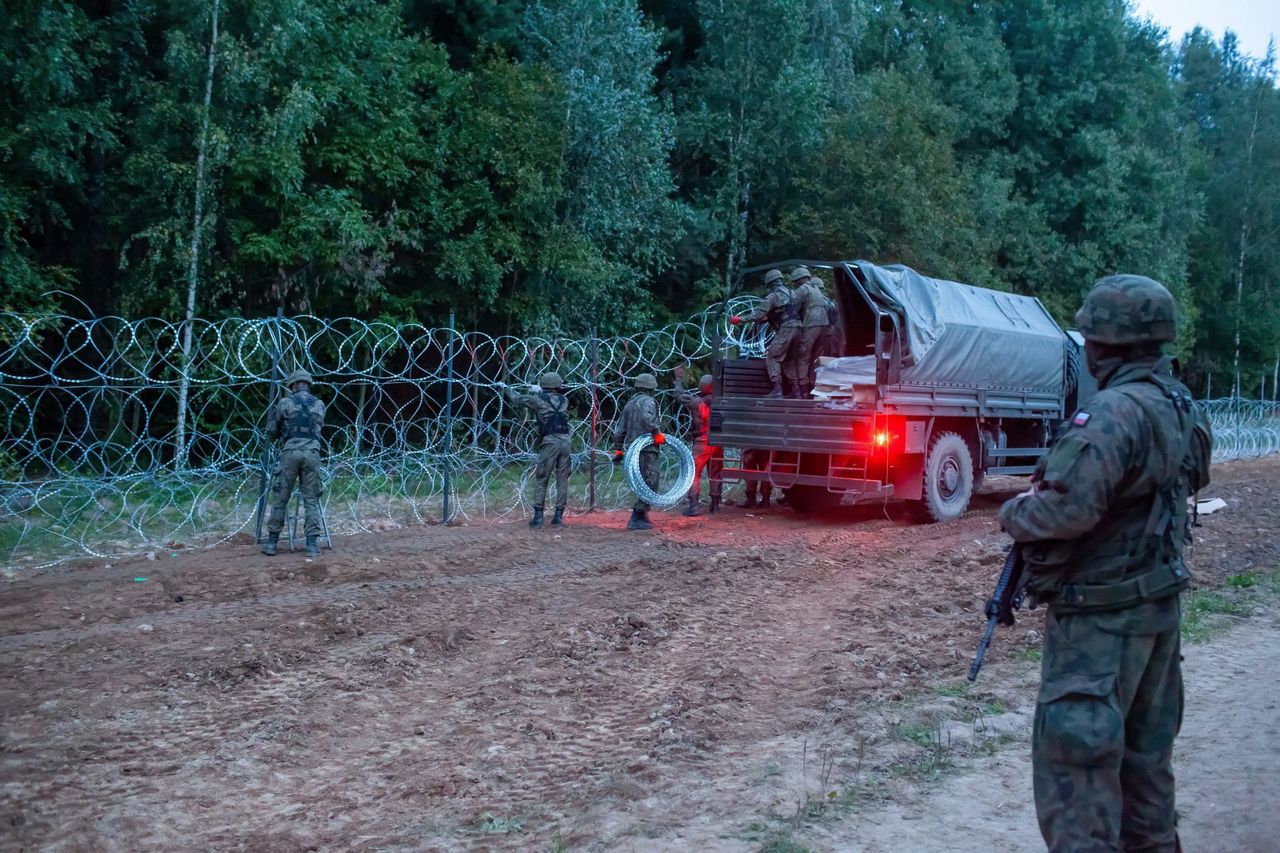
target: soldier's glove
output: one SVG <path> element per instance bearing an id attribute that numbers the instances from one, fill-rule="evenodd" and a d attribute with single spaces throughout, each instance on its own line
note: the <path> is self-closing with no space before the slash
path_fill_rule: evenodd
<path id="1" fill-rule="evenodd" d="M 730 324 L 736 326 L 743 324 L 743 318 L 739 316 L 735 315 L 729 318 Z"/>
<path id="2" fill-rule="evenodd" d="M 531 384 L 527 386 L 527 391 L 530 393 L 538 393 L 541 389 L 541 385 Z"/>
<path id="3" fill-rule="evenodd" d="M 653 443 L 658 446 L 665 444 L 666 439 L 664 434 L 660 431 L 655 430 L 652 434 Z"/>
<path id="4" fill-rule="evenodd" d="M 622 464 L 624 457 L 624 452 L 621 450 L 614 450 L 613 453 L 612 459 L 611 461 L 613 465 L 618 465 Z"/>

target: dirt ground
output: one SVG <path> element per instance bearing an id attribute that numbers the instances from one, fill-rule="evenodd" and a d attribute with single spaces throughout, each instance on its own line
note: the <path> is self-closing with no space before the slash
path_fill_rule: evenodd
<path id="1" fill-rule="evenodd" d="M 573 516 L 565 531 L 530 531 L 521 524 L 412 529 L 343 539 L 315 562 L 294 553 L 265 558 L 247 540 L 208 552 L 162 551 L 155 559 L 65 566 L 4 584 L 0 611 L 0 849 L 173 849 L 970 850 L 1037 850 L 1025 737 L 1036 677 L 1038 613 L 999 635 L 977 687 L 965 687 L 964 674 L 983 623 L 980 613 L 1008 544 L 995 528 L 994 511 L 1023 481 L 989 482 L 966 518 L 946 525 L 919 525 L 894 506 L 848 508 L 805 519 L 784 508 L 689 518 L 663 513 L 653 533 L 627 533 L 624 513 Z M 1179 755 L 1185 833 L 1193 848 L 1251 850 L 1276 837 L 1280 616 L 1264 608 L 1188 654 L 1189 707 Z M 1231 575 L 1280 569 L 1280 458 L 1218 466 L 1208 495 L 1225 497 L 1229 508 L 1204 519 L 1192 562 L 1202 586 L 1221 587 Z"/>

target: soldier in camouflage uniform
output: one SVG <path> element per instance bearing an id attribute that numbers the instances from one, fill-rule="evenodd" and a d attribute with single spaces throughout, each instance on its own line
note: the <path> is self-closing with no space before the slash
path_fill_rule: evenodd
<path id="1" fill-rule="evenodd" d="M 322 531 L 319 501 L 321 488 L 320 458 L 325 405 L 308 390 L 313 378 L 307 371 L 299 369 L 294 371 L 285 381 L 291 393 L 276 403 L 268 418 L 267 433 L 269 440 L 283 442 L 276 476 L 274 480 L 268 526 L 268 540 L 262 548 L 263 554 L 276 555 L 278 548 L 278 541 L 295 481 L 299 481 L 305 512 L 306 554 L 312 557 L 319 556 L 318 537 Z"/>
<path id="2" fill-rule="evenodd" d="M 634 382 L 637 393 L 630 398 L 623 409 L 613 431 L 614 455 L 615 464 L 621 463 L 625 450 L 638 438 L 646 434 L 654 436 L 655 442 L 639 453 L 639 466 L 642 479 L 655 493 L 659 488 L 658 441 L 661 437 L 660 424 L 656 400 L 649 392 L 657 390 L 656 376 L 647 372 L 637 376 Z M 649 504 L 637 498 L 627 526 L 629 530 L 646 530 L 654 527 L 648 517 Z"/>
<path id="3" fill-rule="evenodd" d="M 683 514 L 688 517 L 700 515 L 701 478 L 705 471 L 709 477 L 710 512 L 715 513 L 719 510 L 722 494 L 723 449 L 709 445 L 710 404 L 713 392 L 713 376 L 706 374 L 700 379 L 698 393 L 680 390 L 677 400 L 689 411 L 691 419 L 690 437 L 694 462 L 694 476 L 688 499 L 688 505 Z"/>
<path id="4" fill-rule="evenodd" d="M 745 480 L 745 499 L 738 505 L 744 508 L 753 508 L 757 506 L 757 490 L 760 496 L 759 506 L 765 509 L 769 508 L 773 487 L 769 480 Z M 753 471 L 763 471 L 768 467 L 770 456 L 770 450 L 749 448 L 742 451 L 742 465 L 744 470 Z"/>
<path id="5" fill-rule="evenodd" d="M 821 279 L 808 273 L 807 269 L 800 267 L 796 272 L 803 272 L 805 277 L 795 292 L 803 307 L 801 336 L 796 360 L 800 384 L 800 395 L 807 397 L 812 390 L 815 376 L 814 363 L 817 357 L 823 354 L 822 346 L 828 334 L 830 302 L 823 291 Z"/>
<path id="6" fill-rule="evenodd" d="M 781 271 L 774 269 L 765 274 L 765 283 L 773 286 L 757 314 L 745 318 L 734 316 L 729 321 L 736 326 L 744 322 L 755 323 L 768 323 L 774 334 L 766 351 L 766 367 L 772 387 L 768 397 L 779 398 L 784 396 L 784 383 L 787 396 L 798 396 L 799 374 L 797 357 L 801 332 L 801 315 L 802 307 L 796 296 L 786 284 Z"/>
<path id="7" fill-rule="evenodd" d="M 1053 449 L 1038 465 L 1031 491 L 1006 503 L 999 512 L 1002 526 L 1020 543 L 1030 576 L 1028 594 L 1048 607 L 1032 752 L 1035 797 L 1040 829 L 1050 851 L 1171 851 L 1178 850 L 1171 755 L 1183 708 L 1179 637 L 1180 593 L 1190 582 L 1182 551 L 1189 537 L 1187 497 L 1208 483 L 1211 438 L 1208 421 L 1183 385 L 1172 376 L 1160 346 L 1176 337 L 1176 313 L 1173 298 L 1163 286 L 1143 276 L 1119 275 L 1098 280 L 1075 319 L 1086 340 L 1088 366 L 1102 390 L 1072 417 Z"/>
<path id="8" fill-rule="evenodd" d="M 561 526 L 568 496 L 568 483 L 571 467 L 571 441 L 567 397 L 562 393 L 563 381 L 559 373 L 549 372 L 542 376 L 538 386 L 530 388 L 530 393 L 520 393 L 510 388 L 505 389 L 512 402 L 527 408 L 533 413 L 539 423 L 539 448 L 535 472 L 537 500 L 529 526 L 535 529 L 543 525 L 545 503 L 553 471 L 556 482 L 556 502 L 551 522 L 552 526 Z"/>

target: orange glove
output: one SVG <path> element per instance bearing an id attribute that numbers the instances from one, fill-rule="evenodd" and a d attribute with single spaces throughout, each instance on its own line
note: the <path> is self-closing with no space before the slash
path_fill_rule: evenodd
<path id="1" fill-rule="evenodd" d="M 736 326 L 742 324 L 743 318 L 739 316 L 735 315 L 730 317 L 729 320 L 730 324 Z"/>
<path id="2" fill-rule="evenodd" d="M 664 434 L 659 431 L 655 431 L 652 435 L 654 444 L 658 446 L 665 444 L 666 439 Z"/>
<path id="3" fill-rule="evenodd" d="M 616 465 L 621 464 L 624 458 L 624 451 L 620 450 L 613 451 L 612 464 Z"/>

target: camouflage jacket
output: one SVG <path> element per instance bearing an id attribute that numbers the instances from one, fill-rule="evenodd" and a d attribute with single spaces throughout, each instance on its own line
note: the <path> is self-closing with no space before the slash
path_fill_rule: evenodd
<path id="1" fill-rule="evenodd" d="M 778 284 L 769 292 L 760 308 L 748 321 L 759 323 L 767 321 L 771 327 L 776 328 L 783 326 L 799 326 L 802 307 L 797 294 L 784 284 Z"/>
<path id="2" fill-rule="evenodd" d="M 508 389 L 507 393 L 510 400 L 514 403 L 528 408 L 539 422 L 540 438 L 544 439 L 553 436 L 569 437 L 568 400 L 566 396 L 557 392 L 540 391 L 533 393 L 521 393 L 513 389 Z"/>
<path id="3" fill-rule="evenodd" d="M 650 434 L 660 428 L 660 423 L 656 401 L 650 394 L 640 392 L 636 394 L 627 402 L 614 426 L 613 435 L 614 449 L 625 450 L 639 436 Z"/>
<path id="4" fill-rule="evenodd" d="M 1016 541 L 1025 543 L 1023 553 L 1032 572 L 1031 591 L 1048 601 L 1063 584 L 1111 584 L 1145 572 L 1159 560 L 1185 572 L 1181 552 L 1187 531 L 1173 523 L 1153 524 L 1153 517 L 1165 506 L 1172 519 L 1185 518 L 1185 497 L 1208 484 L 1212 434 L 1204 411 L 1190 402 L 1190 393 L 1168 373 L 1169 360 L 1152 358 L 1121 364 L 1099 378 L 1103 389 L 1070 419 L 1050 453 L 1041 460 L 1033 477 L 1034 491 L 1008 501 L 999 512 L 1001 525 Z M 1176 545 L 1162 548 L 1153 544 L 1155 526 Z M 1162 385 L 1185 402 L 1183 410 L 1162 390 Z M 1176 484 L 1177 501 L 1165 499 L 1170 483 Z"/>
<path id="5" fill-rule="evenodd" d="M 283 450 L 318 450 L 322 448 L 325 405 L 308 391 L 301 391 L 282 398 L 274 407 L 268 423 L 268 437 L 273 441 L 283 441 Z"/>
<path id="6" fill-rule="evenodd" d="M 677 400 L 690 413 L 691 421 L 689 436 L 692 443 L 708 444 L 709 436 L 710 396 L 696 391 L 681 391 L 677 396 Z"/>
<path id="7" fill-rule="evenodd" d="M 811 281 L 807 282 L 795 291 L 801 304 L 802 320 L 804 327 L 824 327 L 829 325 L 828 306 L 828 300 L 820 287 Z"/>

